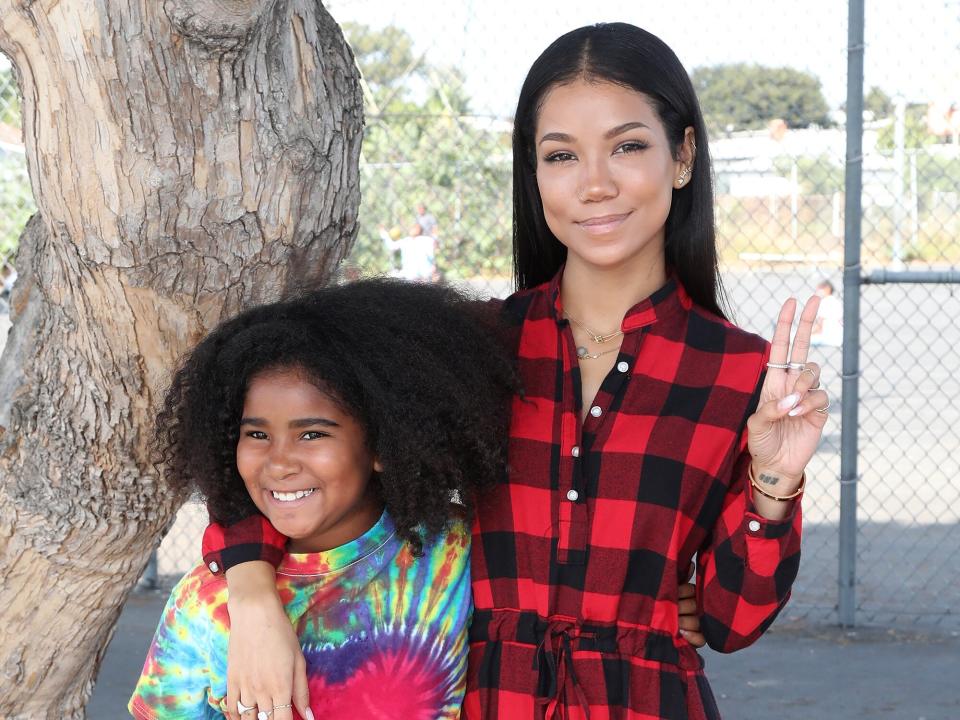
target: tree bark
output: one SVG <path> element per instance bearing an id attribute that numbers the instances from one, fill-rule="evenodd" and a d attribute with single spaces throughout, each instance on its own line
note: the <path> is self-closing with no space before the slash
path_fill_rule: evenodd
<path id="1" fill-rule="evenodd" d="M 308 0 L 0 0 L 0 48 L 14 63 L 23 97 L 25 143 L 32 185 L 39 210 L 22 237 L 12 307 L 13 325 L 0 370 L 0 718 L 80 718 L 121 606 L 181 499 L 166 491 L 148 460 L 152 417 L 177 357 L 218 321 L 244 307 L 326 281 L 356 236 L 362 101 L 352 56 L 337 25 L 319 4 Z"/>

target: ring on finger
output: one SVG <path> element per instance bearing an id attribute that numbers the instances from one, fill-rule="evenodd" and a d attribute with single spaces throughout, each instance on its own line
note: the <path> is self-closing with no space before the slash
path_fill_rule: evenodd
<path id="1" fill-rule="evenodd" d="M 828 411 L 831 406 L 831 404 L 829 400 L 825 406 L 818 408 L 814 409 L 817 413 L 824 414 L 824 415 L 828 414 Z"/>
<path id="2" fill-rule="evenodd" d="M 274 707 L 269 710 L 262 710 L 258 712 L 257 716 L 257 720 L 268 720 L 273 713 Z"/>
<path id="3" fill-rule="evenodd" d="M 790 368 L 790 364 L 786 363 L 781 363 L 767 362 L 766 365 L 769 368 L 777 369 L 781 369 L 785 370 Z"/>
<path id="4" fill-rule="evenodd" d="M 807 369 L 805 362 L 790 362 L 787 365 L 790 371 L 803 371 Z"/>
<path id="5" fill-rule="evenodd" d="M 256 709 L 256 705 L 252 706 L 248 706 L 244 704 L 238 700 L 237 705 L 237 711 L 240 716 L 246 713 Z"/>

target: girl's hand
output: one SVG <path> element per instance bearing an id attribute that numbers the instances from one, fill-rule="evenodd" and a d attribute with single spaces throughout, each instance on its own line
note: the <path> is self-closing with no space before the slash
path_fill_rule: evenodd
<path id="1" fill-rule="evenodd" d="M 231 627 L 228 647 L 226 716 L 231 720 L 255 720 L 258 711 L 269 711 L 274 708 L 270 720 L 293 720 L 292 708 L 283 706 L 292 703 L 303 718 L 314 720 L 309 704 L 305 662 L 297 637 L 277 595 L 274 567 L 265 562 L 256 561 L 239 564 L 227 571 L 229 596 L 228 605 Z M 239 715 L 238 700 L 245 706 L 254 708 Z"/>
<path id="2" fill-rule="evenodd" d="M 754 476 L 770 494 L 781 496 L 790 495 L 799 488 L 805 468 L 815 451 L 827 420 L 826 408 L 830 406 L 827 394 L 819 388 L 820 366 L 807 360 L 813 324 L 819 307 L 819 297 L 813 296 L 806 302 L 791 348 L 790 333 L 797 305 L 794 299 L 787 300 L 781 308 L 773 338 L 769 363 L 757 410 L 748 420 L 748 448 L 751 455 Z M 769 499 L 754 491 L 755 504 L 759 513 L 771 519 L 782 519 L 788 512 L 791 504 Z"/>
<path id="3" fill-rule="evenodd" d="M 678 587 L 678 608 L 679 632 L 682 637 L 695 648 L 699 649 L 706 645 L 706 639 L 701 631 L 700 622 L 700 614 L 696 598 L 696 586 L 691 582 L 695 569 L 693 562 L 688 566 L 687 581 Z"/>

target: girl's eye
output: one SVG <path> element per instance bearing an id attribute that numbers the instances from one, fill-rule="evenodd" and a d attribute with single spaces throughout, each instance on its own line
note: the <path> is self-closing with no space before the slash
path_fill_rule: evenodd
<path id="1" fill-rule="evenodd" d="M 642 151 L 648 148 L 648 144 L 640 141 L 627 141 L 618 146 L 615 152 L 618 153 L 628 154 Z"/>
<path id="2" fill-rule="evenodd" d="M 315 430 L 307 431 L 301 436 L 301 439 L 306 440 L 314 440 L 319 439 L 326 436 L 327 438 L 328 434 L 324 432 Z"/>
<path id="3" fill-rule="evenodd" d="M 267 435 L 265 432 L 258 430 L 251 430 L 246 433 L 246 436 L 253 439 L 263 440 L 267 439 Z"/>
<path id="4" fill-rule="evenodd" d="M 558 163 L 567 162 L 576 158 L 572 153 L 565 151 L 559 151 L 548 154 L 543 160 L 548 163 Z"/>

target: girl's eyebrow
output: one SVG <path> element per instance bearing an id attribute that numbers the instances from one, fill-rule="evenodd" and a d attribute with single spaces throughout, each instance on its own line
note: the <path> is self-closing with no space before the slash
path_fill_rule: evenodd
<path id="1" fill-rule="evenodd" d="M 294 428 L 301 428 L 319 425 L 329 427 L 339 427 L 339 423 L 327 418 L 321 418 L 302 418 L 294 420 L 289 423 L 289 427 Z M 256 417 L 243 417 L 240 422 L 240 426 L 249 425 L 261 427 L 268 424 L 267 419 Z"/>
<path id="2" fill-rule="evenodd" d="M 301 428 L 319 425 L 329 427 L 339 427 L 339 423 L 327 418 L 303 418 L 294 420 L 289 423 L 289 427 L 294 428 Z"/>
<path id="3" fill-rule="evenodd" d="M 642 122 L 638 121 L 631 121 L 617 126 L 607 131 L 604 135 L 604 139 L 610 139 L 631 130 L 640 128 L 649 129 L 649 126 Z M 571 142 L 574 138 L 568 134 L 559 132 L 552 132 L 546 134 L 540 139 L 539 144 L 549 141 L 566 142 Z"/>

